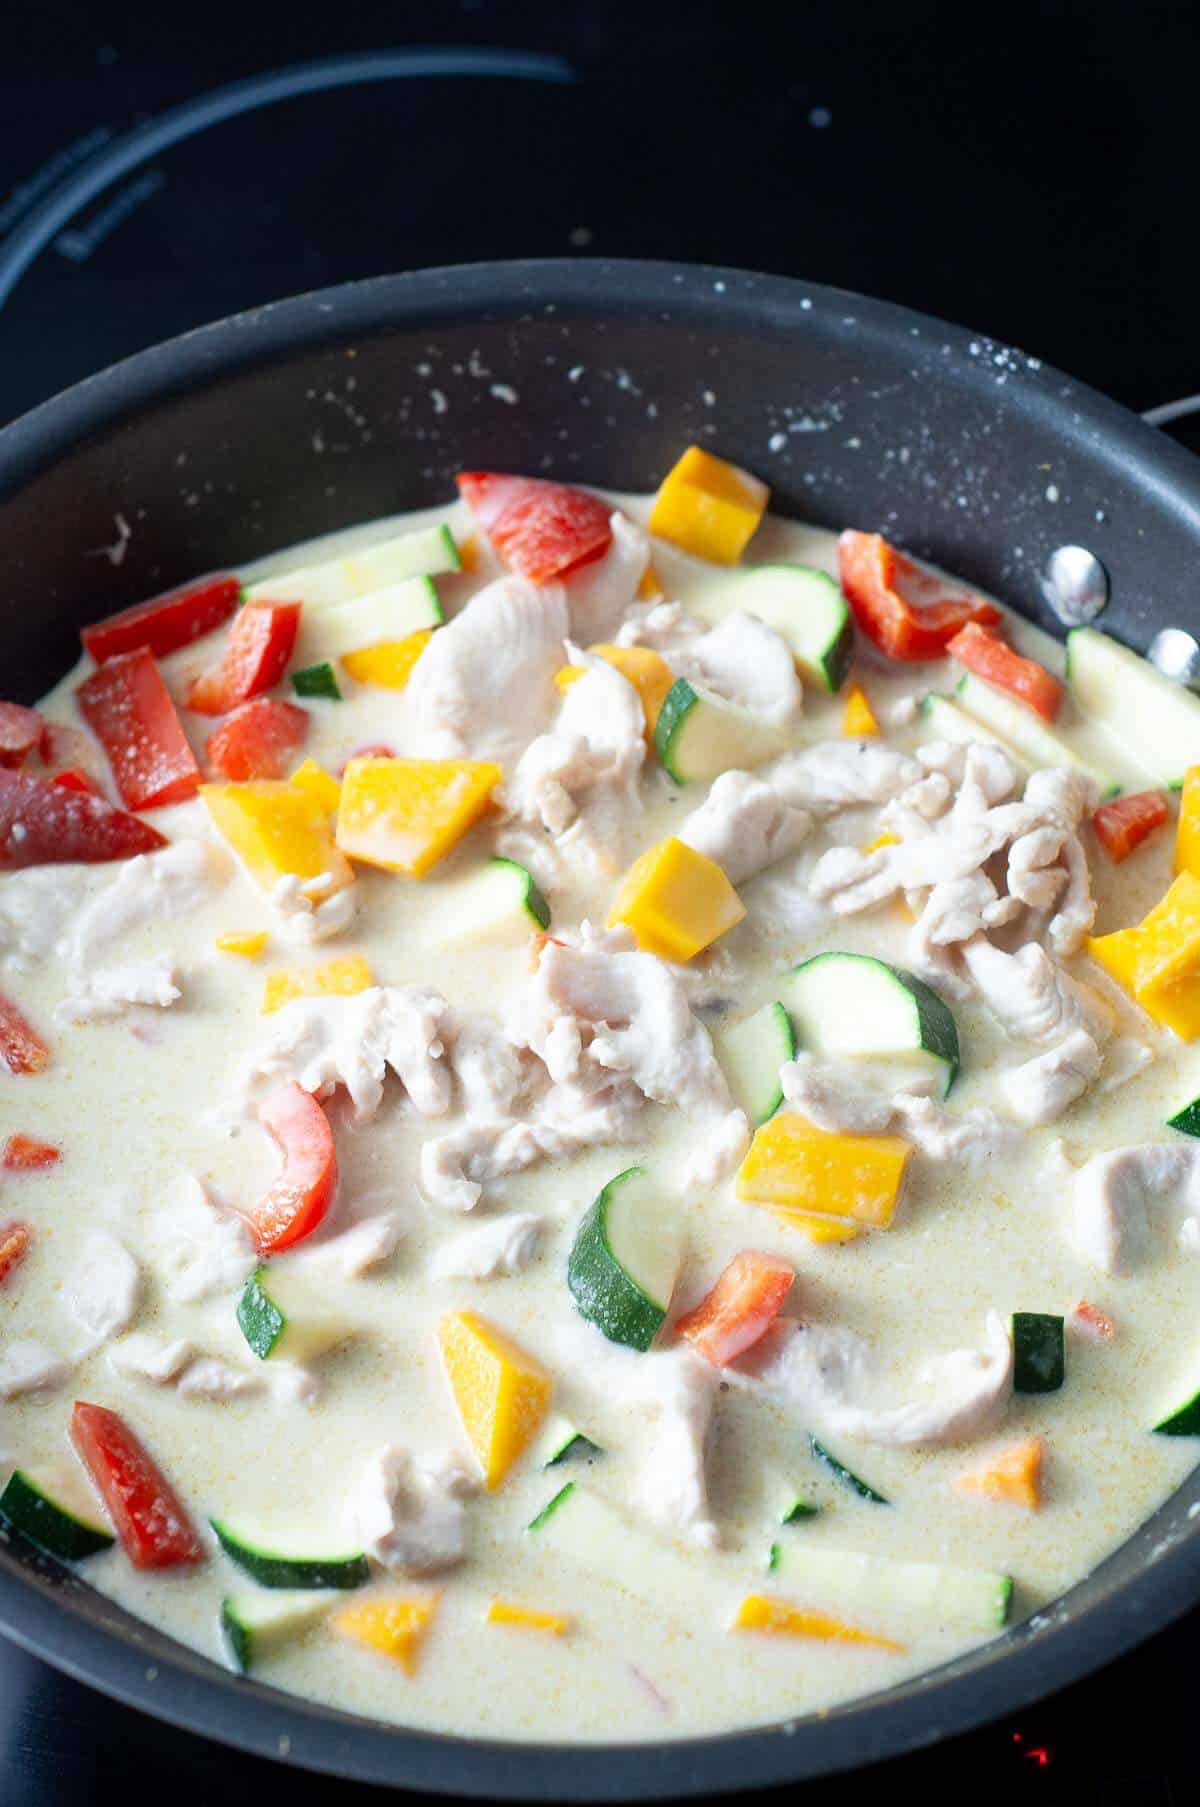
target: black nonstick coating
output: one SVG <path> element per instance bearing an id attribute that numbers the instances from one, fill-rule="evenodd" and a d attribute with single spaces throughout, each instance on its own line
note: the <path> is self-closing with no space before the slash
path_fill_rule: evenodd
<path id="1" fill-rule="evenodd" d="M 378 279 L 276 304 L 155 348 L 72 389 L 0 433 L 0 632 L 5 694 L 32 701 L 74 660 L 80 624 L 195 574 L 389 512 L 447 500 L 457 468 L 496 467 L 630 489 L 652 488 L 689 439 L 748 466 L 772 483 L 776 508 L 821 524 L 878 528 L 1054 628 L 1037 581 L 1049 551 L 1081 542 L 1101 556 L 1113 583 L 1106 626 L 1139 648 L 1162 625 L 1200 626 L 1200 463 L 1123 409 L 1012 348 L 890 305 L 810 284 L 719 269 L 638 263 L 552 261 L 474 266 Z M 916 1748 L 1027 1704 L 1112 1659 L 1200 1600 L 1200 1477 L 1193 1476 L 1128 1543 L 1062 1600 L 982 1649 L 891 1691 L 785 1726 L 671 1744 L 569 1748 L 496 1744 L 405 1731 L 318 1707 L 229 1674 L 125 1613 L 25 1546 L 0 1540 L 0 1628 L 51 1663 L 130 1703 L 216 1739 L 345 1777 L 496 1798 L 621 1800 L 737 1789 L 816 1776 Z"/>

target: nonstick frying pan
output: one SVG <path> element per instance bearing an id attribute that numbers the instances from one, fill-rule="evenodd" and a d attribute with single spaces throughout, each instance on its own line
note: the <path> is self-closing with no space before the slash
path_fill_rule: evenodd
<path id="1" fill-rule="evenodd" d="M 53 399 L 0 434 L 0 644 L 4 693 L 31 702 L 74 660 L 81 624 L 193 575 L 380 515 L 448 499 L 458 467 L 497 467 L 631 489 L 650 489 L 690 439 L 752 468 L 772 484 L 777 509 L 822 524 L 877 528 L 1055 629 L 1038 580 L 1049 553 L 1066 542 L 1091 548 L 1112 580 L 1104 626 L 1142 650 L 1158 628 L 1199 624 L 1200 462 L 1120 407 L 1010 347 L 890 305 L 811 284 L 720 269 L 645 263 L 552 261 L 471 266 L 380 279 L 281 302 L 151 349 Z M 976 1652 L 894 1689 L 788 1725 L 671 1744 L 573 1748 L 498 1744 L 405 1731 L 313 1705 L 228 1673 L 130 1616 L 24 1546 L 0 1541 L 0 1628 L 38 1655 L 105 1691 L 174 1723 L 257 1752 L 351 1778 L 496 1798 L 622 1800 L 745 1788 L 821 1775 L 913 1749 L 1028 1704 L 1113 1659 L 1200 1600 L 1200 1475 L 1194 1475 L 1125 1546 L 1060 1601 Z"/>

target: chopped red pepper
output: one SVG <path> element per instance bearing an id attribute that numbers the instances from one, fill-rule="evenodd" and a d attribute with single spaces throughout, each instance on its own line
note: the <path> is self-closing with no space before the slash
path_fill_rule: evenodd
<path id="1" fill-rule="evenodd" d="M 51 783 L 79 793 L 95 796 L 103 796 L 102 791 L 96 782 L 82 767 L 71 767 L 53 775 Z"/>
<path id="2" fill-rule="evenodd" d="M 165 837 L 147 823 L 111 804 L 107 799 L 86 794 L 32 773 L 0 770 L 0 870 L 68 862 L 97 863 L 126 858 L 165 846 Z"/>
<path id="3" fill-rule="evenodd" d="M 1059 679 L 1038 663 L 1019 654 L 989 628 L 975 621 L 967 624 L 948 644 L 947 651 L 967 669 L 982 679 L 1009 694 L 1048 722 L 1055 720 L 1062 702 L 1063 686 Z"/>
<path id="4" fill-rule="evenodd" d="M 689 1312 L 676 1321 L 676 1332 L 715 1365 L 728 1365 L 758 1341 L 774 1321 L 794 1281 L 794 1271 L 790 1263 L 760 1251 L 752 1250 L 739 1253 L 720 1275 L 709 1293 Z"/>
<path id="5" fill-rule="evenodd" d="M 152 808 L 186 800 L 195 794 L 201 781 L 200 771 L 182 728 L 176 710 L 153 655 L 143 647 L 132 652 L 115 655 L 90 676 L 76 692 L 77 706 L 105 749 L 122 802 L 132 809 Z"/>
<path id="6" fill-rule="evenodd" d="M 1121 863 L 1153 832 L 1167 821 L 1168 807 L 1165 797 L 1158 791 L 1145 791 L 1121 797 L 1100 806 L 1091 819 L 1097 836 L 1108 857 L 1115 863 Z"/>
<path id="7" fill-rule="evenodd" d="M 61 1152 L 56 1146 L 21 1133 L 16 1133 L 7 1138 L 0 1161 L 4 1169 L 12 1171 L 40 1171 L 57 1164 L 61 1157 Z"/>
<path id="8" fill-rule="evenodd" d="M 220 663 L 194 680 L 185 698 L 187 708 L 204 715 L 224 715 L 242 703 L 272 688 L 281 679 L 293 651 L 300 618 L 300 602 L 252 602 L 242 607 L 234 620 Z"/>
<path id="9" fill-rule="evenodd" d="M 1086 1300 L 1079 1300 L 1071 1312 L 1072 1318 L 1088 1336 L 1097 1341 L 1111 1341 L 1115 1337 L 1116 1329 L 1115 1321 L 1106 1313 Z"/>
<path id="10" fill-rule="evenodd" d="M 199 1562 L 206 1553 L 186 1510 L 168 1480 L 132 1430 L 116 1412 L 83 1401 L 75 1403 L 71 1421 L 71 1435 L 80 1456 L 102 1498 L 128 1558 L 138 1569 L 160 1569 Z"/>
<path id="11" fill-rule="evenodd" d="M 81 637 L 86 649 L 99 665 L 117 655 L 144 647 L 160 658 L 217 629 L 235 610 L 241 593 L 238 579 L 230 574 L 214 574 L 128 608 L 82 630 Z"/>
<path id="12" fill-rule="evenodd" d="M 7 1281 L 25 1259 L 32 1241 L 32 1232 L 27 1224 L 17 1221 L 0 1224 L 0 1285 Z"/>
<path id="13" fill-rule="evenodd" d="M 331 1204 L 337 1179 L 337 1165 L 332 1132 L 320 1103 L 294 1082 L 284 1083 L 269 1094 L 258 1109 L 259 1120 L 281 1146 L 285 1164 L 281 1175 L 245 1219 L 261 1254 L 272 1254 L 297 1244 L 317 1228 Z"/>
<path id="14" fill-rule="evenodd" d="M 37 710 L 11 702 L 0 702 L 0 767 L 18 768 L 36 749 L 44 754 L 49 744 L 47 726 Z"/>
<path id="15" fill-rule="evenodd" d="M 20 1010 L 11 1000 L 0 994 L 0 1066 L 6 1066 L 11 1073 L 20 1075 L 40 1073 L 48 1064 L 49 1050 Z"/>
<path id="16" fill-rule="evenodd" d="M 599 498 L 569 486 L 544 480 L 487 472 L 461 472 L 456 479 L 460 493 L 508 568 L 536 584 L 547 583 L 604 554 L 612 541 L 611 507 Z"/>
<path id="17" fill-rule="evenodd" d="M 950 640 L 971 620 L 987 625 L 1000 620 L 1000 611 L 976 593 L 918 565 L 876 534 L 847 531 L 839 539 L 839 568 L 842 588 L 861 630 L 888 657 L 909 663 L 942 657 Z"/>
<path id="18" fill-rule="evenodd" d="M 309 727 L 309 712 L 286 701 L 260 697 L 238 706 L 207 741 L 206 750 L 213 767 L 224 778 L 233 782 L 265 779 L 272 780 L 285 776 L 292 755 L 304 741 Z"/>

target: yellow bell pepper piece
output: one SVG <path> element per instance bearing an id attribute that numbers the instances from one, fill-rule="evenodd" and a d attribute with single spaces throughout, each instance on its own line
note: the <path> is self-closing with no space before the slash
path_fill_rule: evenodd
<path id="1" fill-rule="evenodd" d="M 796 1112 L 781 1112 L 758 1129 L 736 1179 L 737 1197 L 772 1208 L 780 1217 L 826 1215 L 881 1228 L 890 1225 L 911 1152 L 910 1144 L 898 1137 L 832 1134 L 818 1129 Z"/>
<path id="2" fill-rule="evenodd" d="M 346 672 L 354 681 L 366 685 L 402 692 L 406 688 L 413 669 L 432 636 L 433 628 L 423 628 L 395 641 L 389 641 L 342 655 L 340 662 Z"/>
<path id="3" fill-rule="evenodd" d="M 531 1442 L 548 1410 L 554 1386 L 551 1376 L 502 1332 L 470 1310 L 444 1315 L 439 1326 L 439 1342 L 446 1371 L 466 1434 L 477 1457 L 488 1492 L 496 1489 Z"/>
<path id="4" fill-rule="evenodd" d="M 1188 1042 L 1200 1038 L 1200 879 L 1186 871 L 1179 873 L 1158 903 L 1137 926 L 1087 941 L 1088 952 L 1129 993 L 1147 1014 Z"/>
<path id="5" fill-rule="evenodd" d="M 337 843 L 345 854 L 391 871 L 420 878 L 453 848 L 482 814 L 503 775 L 500 766 L 489 762 L 419 760 L 365 757 L 351 760 L 344 773 L 336 833 Z"/>
<path id="6" fill-rule="evenodd" d="M 1036 1510 L 1040 1504 L 1045 1445 L 1040 1437 L 1032 1436 L 1009 1446 L 992 1457 L 980 1467 L 961 1474 L 955 1482 L 957 1489 Z"/>
<path id="7" fill-rule="evenodd" d="M 608 644 L 595 644 L 588 649 L 589 653 L 603 659 L 621 673 L 638 693 L 643 709 L 646 737 L 651 743 L 662 703 L 676 678 L 660 655 L 652 649 Z M 555 673 L 554 682 L 562 693 L 585 674 L 586 667 L 567 664 Z"/>
<path id="8" fill-rule="evenodd" d="M 310 757 L 305 759 L 290 776 L 288 782 L 315 799 L 329 815 L 336 815 L 340 800 L 341 787 L 338 781 Z"/>
<path id="9" fill-rule="evenodd" d="M 649 524 L 651 532 L 689 553 L 718 564 L 736 565 L 765 513 L 770 495 L 769 487 L 748 472 L 695 446 L 690 446 L 667 475 L 657 493 Z"/>
<path id="10" fill-rule="evenodd" d="M 1192 767 L 1186 774 L 1182 788 L 1174 854 L 1174 868 L 1177 873 L 1186 872 L 1200 878 L 1200 767 Z"/>
<path id="11" fill-rule="evenodd" d="M 857 1238 L 861 1232 L 859 1226 L 851 1222 L 811 1214 L 789 1212 L 786 1220 L 790 1227 L 800 1229 L 813 1244 L 835 1244 L 848 1242 Z"/>
<path id="12" fill-rule="evenodd" d="M 904 1646 L 884 1637 L 860 1629 L 818 1612 L 790 1605 L 782 1601 L 752 1594 L 741 1601 L 733 1623 L 736 1629 L 758 1631 L 776 1635 L 796 1636 L 866 1645 L 895 1652 L 903 1650 Z"/>
<path id="13" fill-rule="evenodd" d="M 415 1672 L 419 1645 L 433 1618 L 438 1602 L 438 1595 L 421 1597 L 393 1596 L 356 1601 L 336 1614 L 333 1623 L 343 1635 L 398 1662 L 409 1676 Z"/>
<path id="14" fill-rule="evenodd" d="M 868 843 L 863 847 L 862 852 L 868 854 L 887 846 L 899 844 L 899 838 L 896 834 L 884 831 L 878 834 Z"/>
<path id="15" fill-rule="evenodd" d="M 460 572 L 467 574 L 472 574 L 477 571 L 480 563 L 480 548 L 478 539 L 474 535 L 470 535 L 459 542 Z"/>
<path id="16" fill-rule="evenodd" d="M 269 938 L 267 931 L 247 931 L 245 932 L 230 932 L 217 937 L 215 945 L 219 951 L 229 954 L 249 959 L 257 958 L 264 950 Z"/>
<path id="17" fill-rule="evenodd" d="M 648 564 L 639 582 L 636 593 L 637 599 L 655 601 L 663 599 L 666 593 L 663 585 L 653 564 Z"/>
<path id="18" fill-rule="evenodd" d="M 863 689 L 855 683 L 847 693 L 843 709 L 842 732 L 844 737 L 855 738 L 865 738 L 879 736 L 878 723 Z"/>
<path id="19" fill-rule="evenodd" d="M 623 923 L 632 930 L 640 949 L 673 961 L 687 961 L 744 918 L 746 909 L 720 865 L 672 836 L 648 850 L 635 861 L 623 880 L 608 917 L 608 927 Z"/>
<path id="20" fill-rule="evenodd" d="M 580 665 L 567 665 L 560 668 L 554 675 L 554 682 L 559 691 L 564 694 L 569 688 L 586 674 L 587 667 Z"/>
<path id="21" fill-rule="evenodd" d="M 324 807 L 312 796 L 288 781 L 257 780 L 240 783 L 201 785 L 200 791 L 213 823 L 260 887 L 269 892 L 281 877 L 294 876 L 305 882 L 326 876 L 327 882 L 312 892 L 316 903 L 354 882 L 353 870 L 334 842 L 330 819 Z"/>
<path id="22" fill-rule="evenodd" d="M 1129 995 L 1134 997 L 1138 962 L 1138 928 L 1133 927 L 1098 937 L 1089 937 L 1086 944 L 1088 953 Z"/>
<path id="23" fill-rule="evenodd" d="M 342 996 L 355 995 L 371 987 L 375 982 L 370 965 L 362 954 L 328 960 L 314 968 L 281 970 L 267 975 L 260 1010 L 261 1014 L 272 1014 L 293 999 L 305 997 Z"/>
<path id="24" fill-rule="evenodd" d="M 496 1597 L 491 1600 L 485 1614 L 485 1623 L 508 1625 L 523 1629 L 533 1630 L 560 1637 L 568 1631 L 571 1622 L 568 1615 L 526 1608 Z"/>

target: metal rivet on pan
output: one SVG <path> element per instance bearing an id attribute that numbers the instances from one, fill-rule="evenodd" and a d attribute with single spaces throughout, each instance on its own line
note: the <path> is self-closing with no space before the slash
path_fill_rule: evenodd
<path id="1" fill-rule="evenodd" d="M 1056 549 L 1047 561 L 1041 581 L 1042 594 L 1055 615 L 1067 626 L 1077 626 L 1094 620 L 1107 606 L 1111 589 L 1107 572 L 1097 557 L 1084 546 L 1065 545 Z"/>
<path id="2" fill-rule="evenodd" d="M 1194 687 L 1200 685 L 1200 645 L 1190 632 L 1169 626 L 1156 634 L 1148 647 L 1147 658 L 1164 675 L 1186 685 Z"/>

